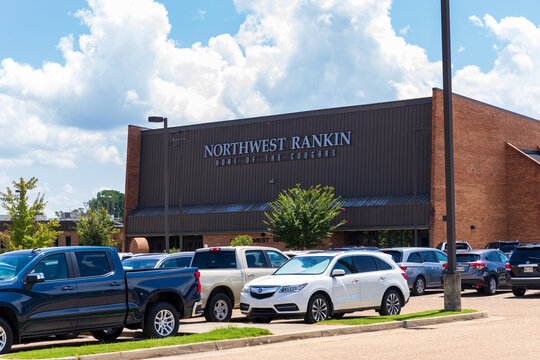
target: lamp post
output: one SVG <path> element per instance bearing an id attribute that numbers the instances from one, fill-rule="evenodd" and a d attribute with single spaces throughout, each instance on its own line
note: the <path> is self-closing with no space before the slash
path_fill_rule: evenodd
<path id="1" fill-rule="evenodd" d="M 446 215 L 448 254 L 448 262 L 447 273 L 444 280 L 444 306 L 446 311 L 461 311 L 461 280 L 460 276 L 456 271 L 455 214 L 454 177 L 453 138 L 452 99 L 450 27 L 449 0 L 441 0 L 442 49 L 443 71 L 443 91 L 444 113 L 444 131 L 445 153 L 446 199 Z"/>
<path id="2" fill-rule="evenodd" d="M 169 254 L 169 218 L 168 214 L 169 210 L 169 186 L 168 163 L 168 125 L 167 118 L 155 116 L 148 117 L 148 122 L 159 123 L 163 122 L 164 126 L 163 135 L 163 166 L 164 188 L 164 222 L 165 244 L 165 252 Z"/>

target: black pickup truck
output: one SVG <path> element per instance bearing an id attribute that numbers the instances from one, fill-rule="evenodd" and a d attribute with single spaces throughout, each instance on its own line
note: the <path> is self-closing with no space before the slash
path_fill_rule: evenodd
<path id="1" fill-rule="evenodd" d="M 122 332 L 123 328 L 136 329 L 142 328 L 147 337 L 165 337 L 177 334 L 180 318 L 188 318 L 201 310 L 199 273 L 196 268 L 139 270 L 125 272 L 115 248 L 102 247 L 57 247 L 9 252 L 0 255 L 0 353 L 8 353 L 13 343 L 18 343 L 27 338 L 45 335 L 55 335 L 61 339 L 77 336 L 79 332 L 90 332 L 99 340 L 115 340 Z"/>

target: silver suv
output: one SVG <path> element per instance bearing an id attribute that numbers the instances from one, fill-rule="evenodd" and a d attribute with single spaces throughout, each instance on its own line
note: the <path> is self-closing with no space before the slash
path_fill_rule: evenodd
<path id="1" fill-rule="evenodd" d="M 447 263 L 447 254 L 440 250 L 431 248 L 415 247 L 404 247 L 402 248 L 394 248 L 382 249 L 381 251 L 390 255 L 401 269 L 406 272 L 408 285 L 413 295 L 424 295 L 427 288 L 441 288 L 443 285 L 443 264 Z"/>

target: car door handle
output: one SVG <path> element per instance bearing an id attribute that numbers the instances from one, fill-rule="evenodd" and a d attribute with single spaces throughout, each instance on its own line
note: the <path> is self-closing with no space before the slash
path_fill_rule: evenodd
<path id="1" fill-rule="evenodd" d="M 62 291 L 71 291 L 75 289 L 75 287 L 73 286 L 66 286 L 68 285 L 62 287 Z"/>
<path id="2" fill-rule="evenodd" d="M 122 285 L 120 282 L 113 282 L 109 284 L 111 285 L 109 286 L 114 287 L 118 287 Z"/>
<path id="3" fill-rule="evenodd" d="M 247 274 L 247 277 L 253 277 L 256 275 L 254 274 Z"/>
<path id="4" fill-rule="evenodd" d="M 382 277 L 379 277 L 380 282 L 381 281 L 385 280 L 385 277 L 381 276 Z"/>
<path id="5" fill-rule="evenodd" d="M 356 284 L 357 283 L 360 281 L 356 279 L 351 281 L 353 282 L 352 283 Z"/>

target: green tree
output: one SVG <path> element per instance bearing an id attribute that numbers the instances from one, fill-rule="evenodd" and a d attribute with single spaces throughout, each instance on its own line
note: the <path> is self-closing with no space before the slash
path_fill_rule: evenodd
<path id="1" fill-rule="evenodd" d="M 302 189 L 298 183 L 294 188 L 282 191 L 275 202 L 268 203 L 273 212 L 264 214 L 268 220 L 264 221 L 270 231 L 277 240 L 284 242 L 288 248 L 305 249 L 315 248 L 321 245 L 324 239 L 329 238 L 335 230 L 347 221 L 343 220 L 332 226 L 332 220 L 341 212 L 345 210 L 339 197 L 335 197 L 333 187 L 317 185 L 308 189 Z"/>
<path id="2" fill-rule="evenodd" d="M 249 246 L 253 243 L 253 239 L 251 236 L 247 235 L 238 235 L 233 239 L 231 240 L 230 245 L 233 246 Z"/>
<path id="3" fill-rule="evenodd" d="M 115 247 L 119 246 L 121 242 L 120 239 L 116 239 L 112 236 L 120 231 L 114 228 L 114 222 L 108 215 L 107 211 L 104 209 L 99 209 L 97 210 L 89 210 L 81 216 L 80 220 L 77 226 L 77 230 L 79 237 L 79 244 L 85 246 L 102 246 Z"/>
<path id="4" fill-rule="evenodd" d="M 55 230 L 59 225 L 58 221 L 52 220 L 45 222 L 35 220 L 39 216 L 43 216 L 46 204 L 44 199 L 44 195 L 38 194 L 36 198 L 31 205 L 28 202 L 28 192 L 36 188 L 38 179 L 33 176 L 29 181 L 25 181 L 22 176 L 18 182 L 13 181 L 13 186 L 14 190 L 8 187 L 5 192 L 0 192 L 0 199 L 3 208 L 7 210 L 9 214 L 11 222 L 7 227 L 6 235 L 1 235 L 1 240 L 9 251 L 24 249 L 30 249 L 38 247 L 48 247 L 53 245 L 56 238 L 61 232 Z"/>
<path id="5" fill-rule="evenodd" d="M 115 218 L 123 218 L 124 214 L 124 194 L 118 191 L 114 190 L 103 190 L 98 192 L 95 198 L 93 198 L 87 202 L 88 208 L 92 210 L 104 209 L 108 211 L 108 213 L 113 214 Z"/>

